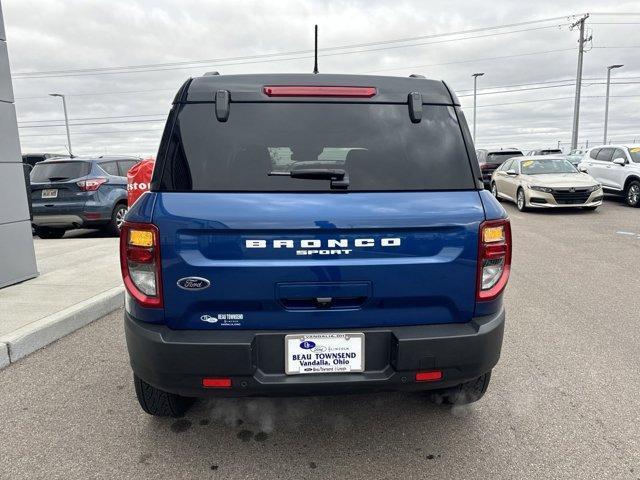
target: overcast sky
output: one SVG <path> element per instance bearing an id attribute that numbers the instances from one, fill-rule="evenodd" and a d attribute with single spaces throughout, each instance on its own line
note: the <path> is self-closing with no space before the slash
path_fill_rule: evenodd
<path id="1" fill-rule="evenodd" d="M 625 64 L 612 73 L 609 136 L 613 141 L 640 141 L 640 6 L 637 1 L 539 1 L 526 3 L 514 0 L 474 1 L 324 1 L 278 0 L 266 1 L 126 0 L 2 0 L 23 152 L 65 151 L 66 140 L 61 100 L 46 95 L 53 92 L 68 95 L 72 142 L 75 154 L 115 154 L 155 155 L 166 114 L 176 90 L 185 79 L 214 69 L 224 73 L 312 72 L 312 27 L 318 23 L 322 53 L 318 62 L 322 73 L 370 73 L 404 76 L 415 73 L 447 81 L 459 95 L 470 122 L 472 118 L 472 73 L 486 72 L 478 81 L 477 146 L 544 147 L 570 141 L 577 56 L 577 31 L 568 30 L 574 14 L 593 13 L 587 21 L 588 33 L 594 35 L 584 59 L 584 83 L 580 122 L 580 141 L 602 142 L 606 65 Z M 486 28 L 551 18 L 555 20 L 496 29 Z M 424 37 L 468 30 L 476 32 L 448 36 Z M 114 68 L 154 64 L 133 71 Z M 255 56 L 285 52 L 299 53 L 268 57 Z M 329 48 L 372 43 L 376 45 L 333 49 Z M 401 42 L 379 43 L 417 37 L 421 38 Z M 602 15 L 607 12 L 636 14 Z"/>

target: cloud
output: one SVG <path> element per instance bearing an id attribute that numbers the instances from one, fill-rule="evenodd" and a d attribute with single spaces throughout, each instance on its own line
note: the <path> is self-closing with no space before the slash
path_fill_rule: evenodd
<path id="1" fill-rule="evenodd" d="M 192 0 L 168 1 L 5 0 L 3 4 L 12 73 L 141 65 L 259 55 L 267 53 L 309 50 L 313 46 L 312 25 L 320 24 L 320 47 L 360 44 L 462 30 L 610 9 L 611 2 L 554 2 L 546 0 L 529 4 L 524 12 L 521 2 L 501 0 L 492 2 L 350 1 L 206 2 Z M 425 39 L 401 43 L 358 48 L 358 53 L 334 55 L 339 51 L 324 51 L 320 59 L 321 73 L 370 73 L 405 76 L 412 72 L 447 81 L 460 95 L 468 118 L 472 118 L 471 106 L 472 72 L 485 72 L 478 82 L 478 145 L 532 147 L 570 141 L 577 51 L 577 33 L 569 31 L 566 19 L 510 29 L 527 31 L 487 36 L 504 31 L 484 31 L 457 37 Z M 67 94 L 71 119 L 78 119 L 72 129 L 73 150 L 80 154 L 125 153 L 143 155 L 155 154 L 171 100 L 184 79 L 215 69 L 223 73 L 311 72 L 312 58 L 300 53 L 291 60 L 248 59 L 255 62 L 221 66 L 202 64 L 189 68 L 129 73 L 42 78 L 14 78 L 14 89 L 23 151 L 65 151 L 64 126 L 41 127 L 41 125 L 63 125 L 60 99 L 46 96 L 52 92 Z M 604 79 L 607 64 L 624 63 L 625 68 L 614 71 L 609 132 L 612 139 L 640 141 L 640 56 L 637 48 L 594 48 L 585 54 L 584 77 L 591 79 L 583 88 L 580 139 L 600 142 L 604 112 Z M 593 16 L 588 23 L 595 47 L 640 46 L 635 38 L 640 16 Z M 568 79 L 564 87 L 489 94 L 488 87 Z M 638 8 L 634 2 L 616 2 L 616 11 L 627 12 Z M 611 22 L 632 24 L 604 25 Z"/>

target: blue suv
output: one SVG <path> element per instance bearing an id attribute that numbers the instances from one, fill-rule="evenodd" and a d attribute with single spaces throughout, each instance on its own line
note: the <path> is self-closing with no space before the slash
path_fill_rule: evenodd
<path id="1" fill-rule="evenodd" d="M 43 239 L 61 238 L 66 230 L 78 228 L 101 228 L 114 235 L 118 236 L 127 208 L 127 171 L 141 159 L 134 157 L 103 157 L 93 158 L 70 158 L 45 160 L 36 164 L 30 174 L 31 188 L 31 198 L 33 209 L 33 224 L 37 235 Z"/>
<path id="2" fill-rule="evenodd" d="M 207 75 L 187 81 L 175 96 L 159 149 L 151 187 L 128 211 L 121 233 L 121 267 L 126 288 L 125 333 L 139 404 L 149 415 L 181 416 L 196 397 L 342 393 L 382 390 L 424 390 L 438 403 L 468 403 L 482 398 L 501 351 L 505 316 L 502 300 L 511 265 L 511 231 L 506 212 L 483 186 L 482 174 L 459 100 L 444 82 L 424 79 L 349 75 Z"/>

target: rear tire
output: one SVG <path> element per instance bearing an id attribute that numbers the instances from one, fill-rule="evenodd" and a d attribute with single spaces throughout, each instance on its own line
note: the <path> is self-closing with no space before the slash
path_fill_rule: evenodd
<path id="1" fill-rule="evenodd" d="M 59 239 L 63 237 L 67 229 L 62 228 L 42 227 L 35 227 L 35 234 L 42 239 Z"/>
<path id="2" fill-rule="evenodd" d="M 491 192 L 494 197 L 495 198 L 500 202 L 501 200 L 498 194 L 497 184 L 493 183 L 491 185 Z"/>
<path id="3" fill-rule="evenodd" d="M 524 212 L 528 210 L 528 208 L 526 205 L 526 199 L 523 188 L 519 188 L 517 192 L 516 199 L 516 205 L 519 211 Z"/>
<path id="4" fill-rule="evenodd" d="M 110 234 L 114 236 L 119 236 L 121 226 L 124 221 L 124 217 L 127 212 L 128 208 L 125 203 L 118 203 L 115 207 L 112 213 L 111 219 L 106 228 L 106 231 Z"/>
<path id="5" fill-rule="evenodd" d="M 134 374 L 134 381 L 135 389 L 138 401 L 143 410 L 149 415 L 175 418 L 182 417 L 193 403 L 195 399 L 180 396 L 175 394 L 163 391 L 148 384 Z"/>
<path id="6" fill-rule="evenodd" d="M 491 371 L 490 371 L 471 381 L 463 383 L 457 386 L 445 389 L 429 392 L 429 399 L 434 403 L 440 405 L 463 405 L 472 403 L 478 401 L 484 396 L 489 384 L 491 376 Z"/>
<path id="7" fill-rule="evenodd" d="M 628 206 L 633 207 L 640 207 L 640 181 L 632 180 L 627 186 L 625 193 L 625 200 Z"/>

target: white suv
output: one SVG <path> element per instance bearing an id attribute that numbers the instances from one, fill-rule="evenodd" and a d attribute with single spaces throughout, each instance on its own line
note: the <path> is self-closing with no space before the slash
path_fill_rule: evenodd
<path id="1" fill-rule="evenodd" d="M 623 194 L 628 205 L 634 207 L 640 207 L 640 145 L 605 145 L 594 147 L 588 150 L 578 166 L 580 170 L 589 174 L 602 184 L 603 190 L 607 193 Z"/>

